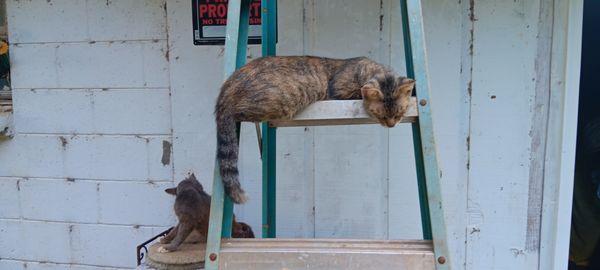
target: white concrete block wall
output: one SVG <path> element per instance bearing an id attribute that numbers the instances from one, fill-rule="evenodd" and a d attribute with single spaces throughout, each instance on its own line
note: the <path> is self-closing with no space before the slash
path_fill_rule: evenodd
<path id="1" fill-rule="evenodd" d="M 172 197 L 163 192 L 165 188 L 173 186 L 173 171 L 170 86 L 168 58 L 167 23 L 164 0 L 139 1 L 133 0 L 113 1 L 77 0 L 7 1 L 11 49 L 12 79 L 16 137 L 0 144 L 0 269 L 75 269 L 79 270 L 132 268 L 135 264 L 135 246 L 162 231 L 173 224 Z"/>
<path id="2" fill-rule="evenodd" d="M 215 142 L 213 107 L 222 79 L 223 46 L 193 46 L 192 39 L 191 5 L 189 0 L 7 0 L 14 95 L 15 138 L 0 143 L 0 269 L 69 269 L 84 270 L 133 268 L 135 246 L 174 223 L 171 206 L 174 199 L 163 192 L 189 172 L 195 172 L 207 190 L 211 190 Z M 526 232 L 532 104 L 535 86 L 534 64 L 538 49 L 536 37 L 540 4 L 547 0 L 502 2 L 466 1 L 447 2 L 423 1 L 434 115 L 453 268 L 458 269 L 535 269 L 539 258 L 536 250 L 523 251 Z M 386 129 L 375 126 L 290 128 L 278 130 L 278 235 L 288 237 L 421 238 L 411 130 L 408 126 Z M 405 73 L 398 0 L 343 1 L 279 0 L 279 55 L 309 54 L 333 57 L 368 56 Z M 252 201 L 235 209 L 237 216 L 260 231 L 261 170 L 253 125 L 243 124 L 239 165 L 242 181 Z M 259 46 L 249 46 L 248 59 L 260 56 Z"/>

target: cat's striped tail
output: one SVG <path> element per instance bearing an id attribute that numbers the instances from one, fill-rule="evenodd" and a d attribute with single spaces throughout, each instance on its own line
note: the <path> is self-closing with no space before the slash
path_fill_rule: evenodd
<path id="1" fill-rule="evenodd" d="M 239 147 L 236 132 L 236 123 L 233 117 L 225 113 L 217 113 L 216 117 L 217 131 L 217 160 L 219 163 L 219 167 L 222 180 L 226 194 L 231 198 L 234 203 L 238 204 L 242 204 L 247 201 L 247 197 L 239 181 L 239 174 L 237 164 Z"/>

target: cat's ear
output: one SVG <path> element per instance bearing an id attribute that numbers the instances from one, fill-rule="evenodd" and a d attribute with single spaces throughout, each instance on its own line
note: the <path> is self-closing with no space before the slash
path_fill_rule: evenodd
<path id="1" fill-rule="evenodd" d="M 176 195 L 176 188 L 169 188 L 165 189 L 165 192 L 172 195 Z"/>
<path id="2" fill-rule="evenodd" d="M 186 177 L 186 181 L 187 180 L 197 181 L 197 178 L 196 178 L 194 173 L 188 173 L 188 177 Z"/>
<path id="3" fill-rule="evenodd" d="M 400 90 L 401 92 L 406 95 L 411 95 L 415 85 L 415 80 L 413 79 L 407 78 L 403 78 L 401 79 Z"/>
<path id="4" fill-rule="evenodd" d="M 383 99 L 383 95 L 382 93 L 376 85 L 376 84 L 372 82 L 368 82 L 368 83 L 364 85 L 361 89 L 361 92 L 363 99 L 372 100 L 381 100 Z"/>

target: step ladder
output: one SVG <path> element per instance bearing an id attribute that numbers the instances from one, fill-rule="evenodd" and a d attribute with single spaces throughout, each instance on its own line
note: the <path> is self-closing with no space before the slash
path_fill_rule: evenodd
<path id="1" fill-rule="evenodd" d="M 443 270 L 450 269 L 447 235 L 441 196 L 440 174 L 437 161 L 431 110 L 421 0 L 400 0 L 405 51 L 408 76 L 417 80 L 416 95 L 404 121 L 412 124 L 420 206 L 424 240 L 398 241 L 384 240 L 300 239 L 276 239 L 275 199 L 276 185 L 275 171 L 276 161 L 276 128 L 294 126 L 339 125 L 368 124 L 375 123 L 364 111 L 361 100 L 320 101 L 308 107 L 292 120 L 273 121 L 262 124 L 261 154 L 262 158 L 262 239 L 230 239 L 233 210 L 232 201 L 225 195 L 219 171 L 219 163 L 215 164 L 213 188 L 205 263 L 205 269 L 318 269 L 434 269 Z M 226 33 L 224 68 L 226 78 L 245 63 L 247 44 L 250 0 L 229 0 Z M 277 0 L 262 0 L 262 56 L 275 55 L 277 26 L 276 22 Z"/>

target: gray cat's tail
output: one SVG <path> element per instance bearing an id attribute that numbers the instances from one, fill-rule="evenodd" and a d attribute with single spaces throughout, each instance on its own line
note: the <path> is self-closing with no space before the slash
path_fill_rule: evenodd
<path id="1" fill-rule="evenodd" d="M 234 203 L 238 204 L 242 204 L 247 201 L 247 197 L 239 181 L 239 174 L 237 166 L 239 147 L 236 132 L 236 123 L 233 117 L 219 113 L 216 114 L 217 133 L 217 159 L 219 163 L 222 180 L 226 194 L 231 198 Z"/>

